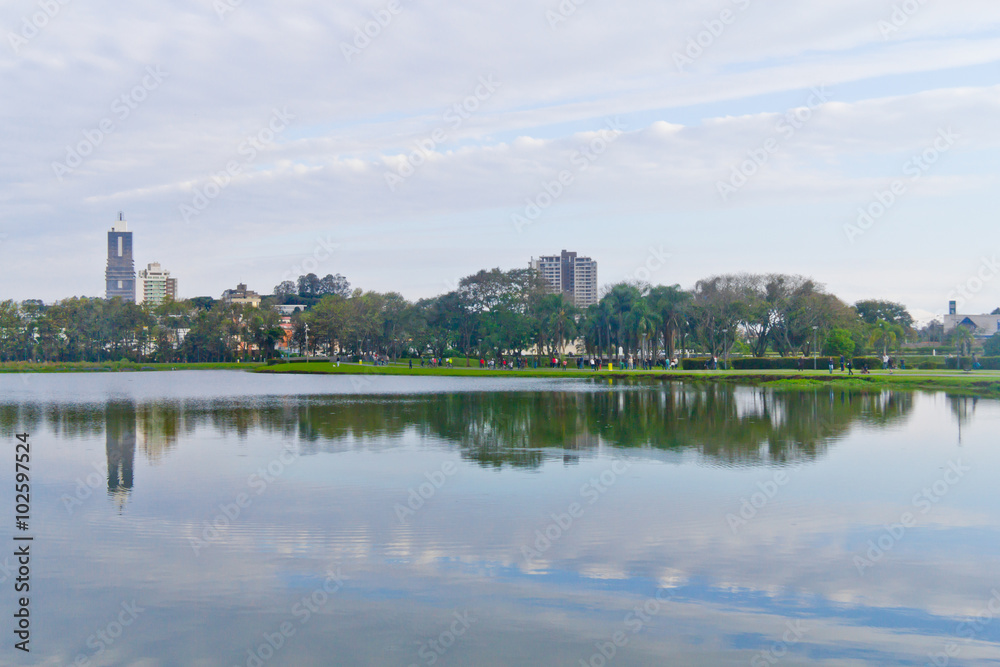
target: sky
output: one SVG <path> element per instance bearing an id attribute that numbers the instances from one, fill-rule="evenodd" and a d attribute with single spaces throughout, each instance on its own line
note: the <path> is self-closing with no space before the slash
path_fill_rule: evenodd
<path id="1" fill-rule="evenodd" d="M 995 224 L 1000 170 L 1000 4 L 981 0 L 699 1 L 519 0 L 430 4 L 414 0 L 316 1 L 205 0 L 117 3 L 100 0 L 7 0 L 0 10 L 0 298 L 57 300 L 71 296 L 103 296 L 107 233 L 122 210 L 134 235 L 136 269 L 158 261 L 178 279 L 180 297 L 215 296 L 243 281 L 261 294 L 304 272 L 344 274 L 355 287 L 423 298 L 446 292 L 479 268 L 525 268 L 532 257 L 570 250 L 597 260 L 601 284 L 635 279 L 687 287 L 713 274 L 744 272 L 807 274 L 849 303 L 879 297 L 903 302 L 920 321 L 944 313 L 953 298 L 964 313 L 988 312 L 1000 305 L 1000 235 Z"/>

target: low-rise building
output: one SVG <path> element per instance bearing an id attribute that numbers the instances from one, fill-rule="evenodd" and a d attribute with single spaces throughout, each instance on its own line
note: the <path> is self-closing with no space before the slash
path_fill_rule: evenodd
<path id="1" fill-rule="evenodd" d="M 987 338 L 1000 332 L 1000 314 L 965 315 L 957 313 L 957 305 L 955 301 L 949 301 L 949 313 L 945 316 L 943 324 L 944 334 L 948 334 L 958 326 L 965 326 L 978 338 Z"/>
<path id="2" fill-rule="evenodd" d="M 237 304 L 249 305 L 256 308 L 260 306 L 261 296 L 257 293 L 248 289 L 246 284 L 240 283 L 235 290 L 225 290 L 222 295 L 222 301 L 228 305 Z"/>

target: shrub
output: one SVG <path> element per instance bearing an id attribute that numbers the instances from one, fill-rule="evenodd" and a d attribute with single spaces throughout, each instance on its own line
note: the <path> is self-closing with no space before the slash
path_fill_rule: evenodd
<path id="1" fill-rule="evenodd" d="M 813 370 L 813 357 L 766 357 L 764 358 L 742 358 L 730 359 L 730 365 L 733 369 L 742 370 L 799 370 L 801 365 L 801 370 Z M 862 369 L 866 363 L 870 370 L 881 369 L 882 365 L 881 357 L 856 357 L 851 360 L 855 369 Z M 681 363 L 682 370 L 703 370 L 710 357 L 684 358 Z M 816 358 L 816 368 L 825 371 L 828 367 L 828 360 L 832 356 L 837 370 L 839 370 L 839 355 L 825 355 Z M 944 357 L 939 360 L 927 359 L 922 362 L 932 364 L 931 368 L 944 368 Z M 908 369 L 915 367 L 919 360 L 903 357 L 906 361 Z M 898 366 L 900 357 L 893 357 Z M 720 367 L 724 362 L 720 359 Z"/>
<path id="2" fill-rule="evenodd" d="M 996 357 L 1000 356 L 1000 333 L 996 333 L 986 340 L 983 346 L 984 354 L 988 357 Z"/>
<path id="3" fill-rule="evenodd" d="M 977 358 L 983 370 L 1000 370 L 1000 356 L 992 356 L 988 357 L 981 357 Z M 963 370 L 969 370 L 972 366 L 972 361 L 971 357 L 964 356 L 960 358 L 960 365 L 957 367 Z M 954 370 L 956 367 L 956 363 L 959 359 L 955 357 L 951 357 L 946 360 L 946 368 Z"/>

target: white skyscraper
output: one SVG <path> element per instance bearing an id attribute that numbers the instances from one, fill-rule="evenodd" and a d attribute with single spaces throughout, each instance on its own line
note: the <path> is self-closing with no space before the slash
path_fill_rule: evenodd
<path id="1" fill-rule="evenodd" d="M 177 280 L 170 277 L 169 271 L 163 270 L 159 263 L 151 263 L 146 270 L 139 271 L 136 286 L 136 303 L 148 302 L 153 306 L 159 305 L 168 299 L 177 299 Z"/>
<path id="2" fill-rule="evenodd" d="M 538 270 L 552 292 L 557 293 L 561 292 L 578 307 L 585 308 L 598 302 L 598 287 L 597 262 L 588 257 L 578 257 L 576 252 L 570 252 L 563 250 L 559 256 L 544 256 L 531 260 L 530 268 Z"/>

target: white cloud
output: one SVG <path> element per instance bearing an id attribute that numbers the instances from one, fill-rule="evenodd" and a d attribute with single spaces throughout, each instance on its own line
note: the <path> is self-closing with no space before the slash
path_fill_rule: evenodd
<path id="1" fill-rule="evenodd" d="M 759 266 L 790 273 L 802 258 L 777 250 L 775 239 L 794 233 L 803 248 L 827 247 L 831 253 L 874 261 L 887 243 L 915 262 L 935 257 L 944 277 L 975 258 L 959 246 L 946 252 L 907 229 L 933 230 L 939 211 L 951 211 L 969 239 L 994 235 L 989 211 L 979 205 L 995 189 L 996 169 L 984 153 L 997 147 L 996 115 L 1000 92 L 983 68 L 1000 60 L 1000 6 L 980 1 L 950 7 L 930 2 L 884 39 L 877 22 L 891 17 L 894 3 L 851 1 L 822 8 L 787 2 L 585 4 L 552 29 L 545 18 L 552 2 L 466 3 L 459 7 L 402 2 L 402 10 L 348 63 L 341 49 L 385 4 L 374 1 L 335 7 L 304 0 L 274 6 L 244 3 L 221 20 L 207 0 L 192 0 L 167 6 L 139 1 L 124 9 L 109 2 L 72 3 L 17 52 L 0 49 L 4 150 L 0 157 L 0 228 L 9 235 L 0 252 L 8 270 L 0 278 L 0 296 L 58 298 L 75 291 L 102 293 L 104 233 L 120 207 L 132 220 L 139 262 L 160 261 L 182 279 L 185 295 L 221 293 L 246 257 L 239 239 L 253 233 L 257 244 L 288 247 L 290 239 L 332 232 L 345 241 L 344 263 L 333 266 L 359 285 L 425 297 L 470 266 L 525 264 L 531 255 L 570 245 L 599 259 L 604 277 L 625 273 L 648 238 L 712 252 L 684 258 L 657 278 L 686 285 L 708 273 Z M 845 243 L 841 227 L 948 126 L 962 138 L 878 225 L 853 246 Z M 265 128 L 275 107 L 295 117 L 189 225 L 178 209 L 240 153 L 242 143 Z M 532 227 L 517 235 L 509 218 L 564 169 L 574 181 Z M 772 137 L 778 149 L 737 194 L 722 202 L 716 184 Z M 387 188 L 385 174 L 439 127 L 448 135 L 394 192 Z M 683 74 L 672 57 L 726 9 L 735 17 Z M 784 114 L 807 103 L 810 88 L 826 84 L 832 97 L 789 137 L 775 128 Z M 61 183 L 52 170 L 106 118 L 115 126 Z M 572 158 L 615 116 L 627 131 L 583 170 Z M 167 78 L 121 119 L 112 105 L 138 85 L 149 66 L 162 68 Z M 475 92 L 480 77 L 494 77 L 502 85 L 454 128 L 446 112 Z M 286 269 L 287 259 L 256 258 L 250 282 L 266 291 Z M 938 311 L 939 292 L 899 287 L 883 272 L 884 291 L 902 291 L 914 307 Z M 1 32 L 16 31 L 37 5 L 19 0 L 0 9 Z M 857 274 L 829 264 L 818 278 L 835 292 L 850 293 Z M 38 281 L 23 279 L 36 252 L 45 252 L 51 267 Z"/>

